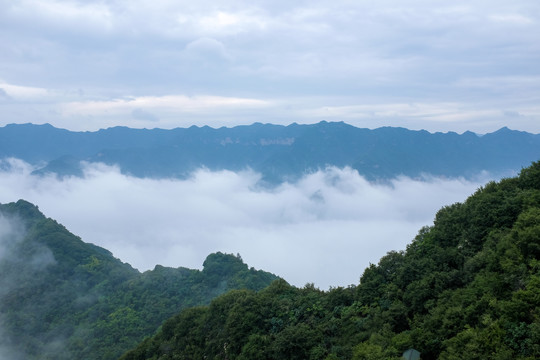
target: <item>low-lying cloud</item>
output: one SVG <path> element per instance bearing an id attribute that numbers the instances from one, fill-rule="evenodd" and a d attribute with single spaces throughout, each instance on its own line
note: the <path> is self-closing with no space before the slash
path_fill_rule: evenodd
<path id="1" fill-rule="evenodd" d="M 482 184 L 458 179 L 450 180 L 427 178 L 422 181 L 400 178 L 383 185 L 370 183 L 351 169 L 330 168 L 308 175 L 294 183 L 286 183 L 271 189 L 259 187 L 260 174 L 248 171 L 241 172 L 197 170 L 189 179 L 141 179 L 122 174 L 117 168 L 96 164 L 85 164 L 84 178 L 72 177 L 58 179 L 53 176 L 40 177 L 31 175 L 32 167 L 24 162 L 11 159 L 0 166 L 0 202 L 5 203 L 23 198 L 37 205 L 45 215 L 55 219 L 84 240 L 107 248 L 117 257 L 142 271 L 153 268 L 157 264 L 174 267 L 200 268 L 207 254 L 218 251 L 240 254 L 249 266 L 273 272 L 298 287 L 310 282 L 322 288 L 355 284 L 369 263 L 376 263 L 387 251 L 404 249 L 422 226 L 431 224 L 437 210 L 445 205 L 464 200 Z"/>

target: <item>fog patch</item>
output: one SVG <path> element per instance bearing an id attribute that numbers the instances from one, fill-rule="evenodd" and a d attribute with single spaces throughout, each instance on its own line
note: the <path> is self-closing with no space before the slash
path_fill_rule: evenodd
<path id="1" fill-rule="evenodd" d="M 160 264 L 165 266 L 199 268 L 208 254 L 217 251 L 240 253 L 249 266 L 273 272 L 295 285 L 302 286 L 308 282 L 324 288 L 357 284 L 360 276 L 369 263 L 376 263 L 387 251 L 404 249 L 422 226 L 432 224 L 436 211 L 445 205 L 464 200 L 479 187 L 481 183 L 457 179 L 426 178 L 419 180 L 400 178 L 381 184 L 369 183 L 353 169 L 328 168 L 306 176 L 293 183 L 286 183 L 270 189 L 259 186 L 261 175 L 250 171 L 241 172 L 197 170 L 187 179 L 142 179 L 121 174 L 118 168 L 97 164 L 84 164 L 84 178 L 68 177 L 59 180 L 53 176 L 31 176 L 32 167 L 22 162 L 11 159 L 11 166 L 6 170 L 0 166 L 0 202 L 8 202 L 23 198 L 36 204 L 46 215 L 55 219 L 84 240 L 108 249 L 117 257 L 142 271 Z"/>
<path id="2" fill-rule="evenodd" d="M 19 265 L 22 272 L 28 274 L 35 272 L 42 271 L 49 266 L 56 263 L 53 253 L 49 248 L 36 242 L 28 242 L 23 245 L 23 241 L 25 240 L 26 230 L 21 220 L 16 216 L 5 215 L 0 211 L 0 263 L 4 265 L 7 264 Z M 9 277 L 2 276 L 0 280 L 1 287 L 0 294 L 0 300 L 2 295 L 11 289 Z M 17 276 L 21 275 L 20 271 Z"/>
<path id="3" fill-rule="evenodd" d="M 22 237 L 22 226 L 20 223 L 16 224 L 15 221 L 11 221 L 6 218 L 1 211 L 0 214 L 0 261 L 2 261 L 9 256 L 9 254 L 14 245 L 19 242 Z"/>
<path id="4" fill-rule="evenodd" d="M 16 247 L 22 241 L 25 232 L 21 222 L 16 219 L 5 216 L 0 211 L 0 266 L 16 260 Z M 18 360 L 26 357 L 18 351 L 17 347 L 12 338 L 6 330 L 5 318 L 3 312 L 0 310 L 0 359 L 11 359 Z M 17 284 L 17 280 L 2 271 L 2 276 L 0 276 L 0 309 L 4 308 L 4 298 Z"/>
<path id="5" fill-rule="evenodd" d="M 19 278 L 10 273 L 4 270 L 9 270 L 13 264 L 19 264 L 23 261 L 20 257 L 19 249 L 25 235 L 26 231 L 22 223 L 17 217 L 13 217 L 9 215 L 5 215 L 0 211 L 0 269 L 2 269 L 2 275 L 0 278 L 0 304 L 1 304 L 4 296 L 10 292 L 13 288 L 17 286 Z"/>
<path id="6" fill-rule="evenodd" d="M 0 212 L 0 263 L 4 261 L 10 257 L 13 248 L 16 243 L 19 242 L 22 235 L 22 227 L 14 222 L 9 220 Z M 5 330 L 4 317 L 0 311 L 0 359 L 23 359 L 24 357 L 15 350 L 15 347 L 12 343 L 10 337 L 6 335 Z M 5 273 L 0 279 L 0 306 L 3 302 L 3 298 L 8 292 L 10 287 L 11 281 L 5 277 Z"/>

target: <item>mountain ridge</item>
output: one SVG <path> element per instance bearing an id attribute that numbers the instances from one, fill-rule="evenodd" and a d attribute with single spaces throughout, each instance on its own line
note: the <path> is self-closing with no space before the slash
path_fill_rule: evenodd
<path id="1" fill-rule="evenodd" d="M 125 127 L 114 127 L 91 132 L 74 132 L 49 125 L 11 124 L 0 128 L 0 158 L 16 157 L 38 167 L 37 174 L 53 173 L 62 176 L 83 176 L 81 161 L 117 165 L 123 173 L 138 177 L 165 178 L 184 178 L 201 167 L 216 171 L 223 170 L 238 171 L 251 169 L 262 174 L 263 180 L 273 184 L 296 179 L 329 166 L 350 167 L 371 181 L 386 180 L 402 176 L 421 178 L 425 174 L 436 176 L 473 178 L 485 170 L 496 178 L 513 175 L 540 156 L 540 135 L 502 128 L 494 132 L 480 136 L 471 132 L 430 133 L 424 130 L 412 130 L 396 127 L 383 127 L 375 129 L 358 128 L 343 122 L 323 122 L 307 125 L 300 124 L 280 125 L 256 123 L 249 125 L 216 128 L 192 126 L 188 128 L 160 129 L 136 129 Z"/>
<path id="2" fill-rule="evenodd" d="M 142 273 L 117 259 L 106 249 L 83 241 L 54 220 L 45 217 L 35 205 L 23 200 L 14 203 L 0 204 L 0 314 L 0 358 L 18 359 L 114 359 L 143 339 L 155 332 L 162 322 L 183 308 L 205 304 L 218 295 L 231 289 L 242 288 L 260 290 L 278 277 L 273 274 L 247 267 L 239 256 L 217 253 L 208 255 L 201 270 L 194 270 L 182 267 L 172 268 L 157 265 L 154 269 Z"/>
<path id="3" fill-rule="evenodd" d="M 518 359 L 523 360 L 540 359 L 540 162 L 535 162 L 515 177 L 487 183 L 464 201 L 445 206 L 438 211 L 432 226 L 423 227 L 405 250 L 389 252 L 377 262 L 366 268 L 357 286 L 332 288 L 324 292 L 309 284 L 299 289 L 279 279 L 258 293 L 242 290 L 229 292 L 215 299 L 207 306 L 184 310 L 166 321 L 157 333 L 122 356 L 121 360 L 215 359 L 332 360 L 394 360 L 403 359 L 403 354 L 413 348 L 425 360 L 455 360 L 460 359 L 483 360 Z"/>

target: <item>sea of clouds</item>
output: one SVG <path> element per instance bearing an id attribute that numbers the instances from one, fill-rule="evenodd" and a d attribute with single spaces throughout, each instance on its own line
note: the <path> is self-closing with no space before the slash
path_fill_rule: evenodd
<path id="1" fill-rule="evenodd" d="M 83 177 L 36 176 L 31 174 L 34 169 L 27 163 L 12 158 L 0 163 L 0 202 L 5 203 L 23 199 L 36 204 L 45 215 L 58 221 L 84 240 L 110 250 L 116 257 L 142 271 L 153 269 L 156 264 L 175 267 L 201 268 L 206 255 L 217 251 L 239 254 L 249 266 L 275 273 L 298 287 L 311 282 L 322 289 L 357 284 L 364 269 L 391 250 L 403 250 L 423 226 L 431 225 L 437 210 L 443 206 L 464 200 L 484 183 L 455 179 L 425 178 L 418 180 L 399 178 L 383 184 L 370 183 L 352 169 L 329 168 L 307 175 L 293 183 L 285 183 L 272 188 L 259 186 L 260 174 L 248 171 L 242 172 L 197 170 L 187 180 L 138 178 L 123 174 L 117 168 L 98 164 L 85 164 Z"/>

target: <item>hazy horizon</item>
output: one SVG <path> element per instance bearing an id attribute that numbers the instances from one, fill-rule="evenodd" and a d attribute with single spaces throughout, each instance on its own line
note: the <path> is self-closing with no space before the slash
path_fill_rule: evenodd
<path id="1" fill-rule="evenodd" d="M 133 127 L 126 125 L 116 125 L 105 128 L 101 128 L 93 130 L 75 130 L 64 127 L 55 126 L 55 125 L 48 122 L 38 123 L 34 122 L 18 123 L 7 123 L 0 126 L 3 127 L 10 125 L 23 125 L 27 124 L 34 125 L 50 125 L 56 128 L 73 132 L 96 132 L 101 130 L 105 130 L 116 127 L 124 127 L 139 130 L 170 130 L 180 128 L 186 129 L 194 126 L 202 128 L 204 127 L 208 127 L 212 129 L 229 128 L 233 128 L 239 126 L 251 126 L 257 124 L 269 125 L 290 126 L 298 123 L 293 121 L 289 123 L 277 124 L 270 122 L 265 122 L 253 121 L 252 123 L 217 126 L 212 126 L 204 124 L 194 124 L 169 128 L 153 127 Z M 456 131 L 451 130 L 445 131 L 430 131 L 422 128 L 418 129 L 411 129 L 400 126 L 388 126 L 384 125 L 376 127 L 364 127 L 358 126 L 348 123 L 345 121 L 335 121 L 320 120 L 320 121 L 311 123 L 307 122 L 299 124 L 302 125 L 315 125 L 322 122 L 335 123 L 344 123 L 351 126 L 373 130 L 388 127 L 402 128 L 413 131 L 427 131 L 430 133 L 447 133 L 454 132 L 461 135 L 466 132 L 472 132 L 475 134 L 480 136 L 498 131 L 504 128 L 516 131 L 523 131 L 521 130 L 512 128 L 506 125 L 504 125 L 499 128 L 489 132 L 483 133 L 475 132 L 470 130 Z M 540 134 L 540 129 L 538 133 L 526 131 L 524 131 L 533 134 Z"/>

